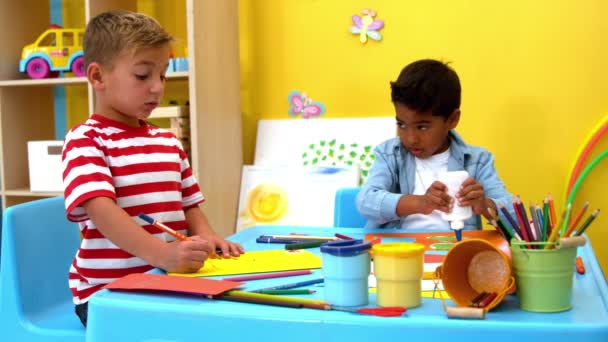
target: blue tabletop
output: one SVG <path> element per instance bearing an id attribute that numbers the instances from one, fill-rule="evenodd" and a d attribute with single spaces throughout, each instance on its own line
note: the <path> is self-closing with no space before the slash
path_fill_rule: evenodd
<path id="1" fill-rule="evenodd" d="M 553 342 L 579 338 L 585 341 L 608 341 L 608 287 L 589 242 L 583 247 L 578 247 L 578 253 L 585 260 L 586 274 L 575 274 L 571 310 L 558 313 L 533 313 L 519 309 L 516 295 L 507 295 L 501 304 L 487 314 L 485 320 L 468 320 L 447 318 L 438 299 L 424 298 L 420 307 L 409 309 L 404 316 L 387 318 L 336 311 L 287 308 L 207 299 L 196 296 L 164 293 L 143 293 L 102 290 L 95 294 L 89 302 L 89 316 L 86 341 L 168 341 L 190 341 L 195 339 L 276 341 L 364 341 L 412 338 L 421 339 L 461 341 L 536 341 L 548 339 Z M 242 244 L 246 250 L 282 249 L 283 245 L 255 243 L 255 239 L 262 234 L 287 234 L 293 232 L 315 235 L 331 235 L 338 233 L 361 239 L 368 233 L 404 232 L 396 230 L 369 230 L 346 228 L 256 226 L 232 235 L 229 239 Z M 285 280 L 267 279 L 248 283 L 244 289 L 250 290 L 274 285 Z M 305 298 L 323 299 L 323 286 L 316 286 L 317 292 Z M 298 280 L 320 278 L 320 269 L 307 276 L 299 276 Z M 370 293 L 370 304 L 375 303 L 375 294 Z M 319 255 L 319 248 L 309 250 Z"/>

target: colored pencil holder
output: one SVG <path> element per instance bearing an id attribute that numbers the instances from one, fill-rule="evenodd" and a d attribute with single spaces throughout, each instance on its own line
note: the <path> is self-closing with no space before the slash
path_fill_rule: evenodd
<path id="1" fill-rule="evenodd" d="M 441 279 L 443 287 L 450 297 L 458 306 L 467 307 L 472 306 L 474 299 L 484 293 L 496 293 L 495 297 L 482 308 L 486 312 L 494 308 L 503 300 L 505 295 L 514 289 L 515 280 L 512 275 L 511 262 L 508 256 L 496 246 L 483 239 L 468 239 L 457 243 L 449 250 L 442 264 L 436 271 L 437 277 Z"/>
<path id="2" fill-rule="evenodd" d="M 567 246 L 566 239 L 562 239 L 557 242 L 550 243 L 542 242 L 524 242 L 512 240 L 511 245 L 514 272 L 517 284 L 517 293 L 520 308 L 527 311 L 540 312 L 557 312 L 569 310 L 572 306 L 571 302 L 576 254 L 576 246 Z M 526 248 L 527 245 L 535 245 L 543 247 L 535 249 Z M 555 248 L 545 249 L 546 244 Z"/>
<path id="3" fill-rule="evenodd" d="M 425 248 L 423 244 L 415 243 L 385 243 L 375 244 L 372 248 L 372 253 L 374 257 L 374 272 L 377 282 L 377 304 L 382 307 L 395 306 L 401 306 L 409 308 L 421 305 L 422 299 L 421 282 L 423 275 L 423 256 Z"/>
<path id="4" fill-rule="evenodd" d="M 369 287 L 368 280 L 370 272 L 370 256 L 369 251 L 371 247 L 371 243 L 361 240 L 337 240 L 322 244 L 320 248 L 322 255 L 322 270 L 324 277 L 324 289 L 325 301 L 333 305 L 340 306 L 360 306 L 367 305 L 369 301 Z"/>

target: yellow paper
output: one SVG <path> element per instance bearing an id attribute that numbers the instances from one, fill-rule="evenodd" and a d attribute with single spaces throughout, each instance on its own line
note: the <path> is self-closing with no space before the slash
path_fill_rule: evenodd
<path id="1" fill-rule="evenodd" d="M 240 274 L 257 273 L 281 271 L 321 268 L 322 263 L 320 257 L 306 250 L 295 250 L 291 251 L 285 250 L 267 250 L 265 251 L 255 251 L 247 252 L 236 258 L 211 258 L 206 260 L 203 267 L 194 273 L 169 273 L 169 275 L 185 276 L 190 277 L 199 277 Z"/>

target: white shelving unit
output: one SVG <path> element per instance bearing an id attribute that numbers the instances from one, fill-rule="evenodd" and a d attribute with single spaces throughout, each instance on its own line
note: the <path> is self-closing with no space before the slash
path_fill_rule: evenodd
<path id="1" fill-rule="evenodd" d="M 215 229 L 223 235 L 234 233 L 242 164 L 242 146 L 238 41 L 238 0 L 159 0 L 186 10 L 183 24 L 187 33 L 189 71 L 168 74 L 167 89 L 187 89 L 190 106 L 191 152 L 192 166 L 207 200 L 202 206 Z M 94 113 L 93 93 L 85 78 L 80 77 L 33 80 L 17 71 L 22 47 L 31 42 L 50 25 L 49 1 L 32 0 L 2 1 L 0 5 L 0 37 L 3 47 L 0 51 L 0 192 L 3 208 L 38 198 L 61 195 L 61 193 L 29 192 L 27 142 L 31 140 L 54 140 L 54 86 L 85 87 L 88 100 L 88 113 Z M 138 0 L 83 0 L 85 22 L 99 13 L 113 9 L 138 10 Z"/>

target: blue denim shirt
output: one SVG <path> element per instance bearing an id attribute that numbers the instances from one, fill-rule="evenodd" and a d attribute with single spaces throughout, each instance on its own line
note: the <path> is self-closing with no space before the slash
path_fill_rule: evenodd
<path id="1" fill-rule="evenodd" d="M 402 195 L 413 193 L 415 184 L 415 172 L 416 168 L 415 157 L 401 145 L 399 136 L 382 143 L 376 147 L 374 151 L 376 158 L 366 181 L 356 199 L 357 208 L 362 215 L 368 219 L 365 228 L 401 228 L 403 218 L 396 214 L 397 205 Z M 450 141 L 450 155 L 448 161 L 448 171 L 465 170 L 483 186 L 486 197 L 494 201 L 497 206 L 501 203 L 507 208 L 512 208 L 512 196 L 506 189 L 503 183 L 498 177 L 494 164 L 494 158 L 491 153 L 480 147 L 467 145 L 457 133 L 452 130 L 449 135 Z M 470 219 L 466 220 L 464 229 L 481 229 L 481 221 L 479 215 L 473 215 Z"/>

